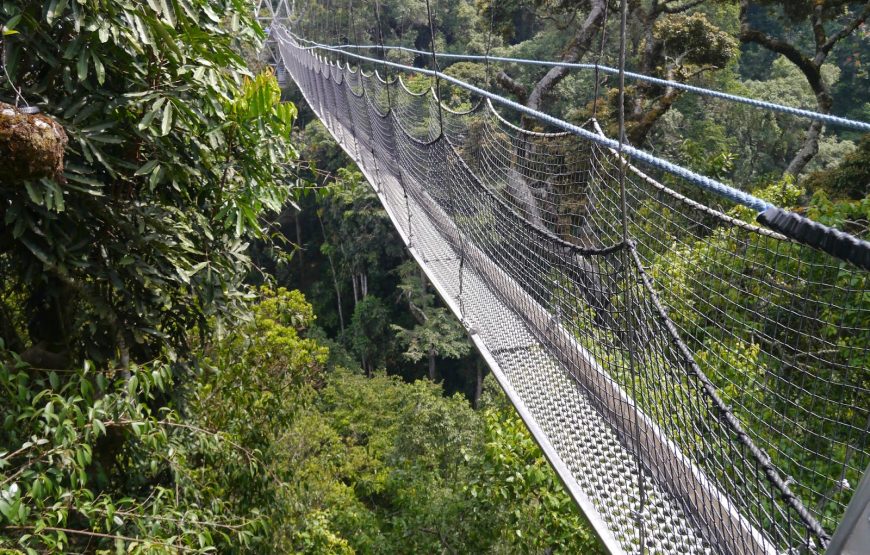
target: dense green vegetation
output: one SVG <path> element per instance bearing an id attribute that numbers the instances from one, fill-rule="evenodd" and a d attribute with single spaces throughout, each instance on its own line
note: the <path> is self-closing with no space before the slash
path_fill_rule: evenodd
<path id="1" fill-rule="evenodd" d="M 0 553 L 88 552 L 541 553 L 594 553 L 598 548 L 583 519 L 454 320 L 403 248 L 375 194 L 292 89 L 284 91 L 256 57 L 265 36 L 243 0 L 10 1 L 0 4 L 0 166 L 0 428 Z M 762 0 L 631 0 L 629 65 L 640 71 L 775 101 L 869 119 L 866 26 L 855 24 L 867 4 L 839 0 L 821 3 Z M 629 139 L 698 170 L 805 211 L 819 220 L 866 236 L 870 212 L 869 141 L 853 133 L 812 129 L 792 118 L 759 113 L 638 84 L 629 90 Z M 613 63 L 616 2 L 604 0 L 540 1 L 436 1 L 437 48 L 498 54 L 584 61 L 595 60 L 604 29 L 604 63 Z M 580 123 L 593 114 L 612 129 L 616 104 L 612 81 L 602 82 L 602 101 L 592 106 L 592 74 L 498 67 L 489 75 L 480 65 L 454 64 L 445 70 L 479 84 L 487 81 L 523 102 Z M 375 11 L 358 5 L 350 28 L 351 3 L 312 4 L 299 28 L 316 39 L 377 42 Z M 380 6 L 385 40 L 428 49 L 431 36 L 421 1 L 386 0 Z M 701 244 L 659 259 L 653 271 L 686 276 L 685 300 L 707 252 Z M 5 110 L 34 129 L 48 121 L 50 150 L 14 132 Z M 745 373 L 730 379 L 751 383 L 757 350 L 738 344 Z M 46 116 L 26 116 L 14 106 L 38 105 Z M 856 337 L 832 337 L 847 356 Z M 456 104 L 469 100 L 454 90 Z"/>
<path id="2" fill-rule="evenodd" d="M 4 523 L 1 547 L 62 552 L 118 548 L 141 552 L 172 552 L 217 548 L 221 552 L 393 553 L 398 552 L 527 552 L 550 548 L 562 553 L 597 550 L 578 512 L 496 384 L 489 384 L 479 410 L 474 411 L 463 396 L 444 397 L 440 386 L 430 381 L 407 383 L 379 372 L 369 377 L 340 368 L 329 370 L 329 349 L 304 334 L 315 318 L 310 306 L 297 291 L 259 289 L 250 319 L 230 332 L 194 347 L 203 354 L 198 366 L 181 377 L 167 361 L 131 367 L 131 378 L 114 380 L 92 364 L 71 372 L 40 372 L 5 350 L 1 390 L 12 402 L 3 407 L 4 441 L 21 447 L 4 455 L 4 495 L 0 502 Z M 111 443 L 121 444 L 118 453 L 110 451 Z"/>

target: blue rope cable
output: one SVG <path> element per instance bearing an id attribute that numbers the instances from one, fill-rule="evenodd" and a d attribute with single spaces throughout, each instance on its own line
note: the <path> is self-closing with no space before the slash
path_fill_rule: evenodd
<path id="1" fill-rule="evenodd" d="M 753 107 L 809 119 L 840 127 L 866 132 L 870 132 L 870 123 L 769 102 L 654 77 L 625 70 L 625 77 L 657 85 L 679 89 L 705 96 L 722 99 L 727 101 L 745 104 Z M 565 67 L 575 69 L 597 70 L 606 74 L 618 75 L 620 69 L 593 63 L 569 63 L 519 58 L 466 54 L 436 53 L 439 58 L 472 61 L 492 61 L 549 67 Z M 419 55 L 432 56 L 432 52 L 423 51 L 400 46 L 342 45 L 325 45 L 293 35 L 295 39 L 314 45 L 304 48 L 325 48 L 342 50 L 353 49 L 363 50 L 374 49 L 398 50 Z"/>
<path id="2" fill-rule="evenodd" d="M 324 50 L 348 55 L 360 60 L 378 64 L 384 64 L 398 69 L 439 78 L 507 107 L 528 115 L 553 126 L 575 134 L 585 139 L 614 150 L 619 149 L 619 142 L 613 139 L 607 138 L 552 116 L 527 107 L 521 104 L 470 84 L 439 71 L 414 67 L 348 52 L 338 48 L 314 43 L 314 46 L 299 48 Z M 699 187 L 736 203 L 750 208 L 760 213 L 772 207 L 772 204 L 755 196 L 657 157 L 630 145 L 623 145 L 623 152 L 635 159 L 655 168 L 662 170 L 681 178 Z"/>

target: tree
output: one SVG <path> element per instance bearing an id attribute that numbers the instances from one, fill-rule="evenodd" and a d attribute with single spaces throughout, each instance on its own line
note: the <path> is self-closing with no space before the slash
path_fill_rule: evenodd
<path id="1" fill-rule="evenodd" d="M 649 2 L 631 2 L 631 19 L 637 24 L 629 27 L 627 40 L 640 47 L 638 72 L 680 82 L 684 82 L 704 72 L 724 67 L 736 53 L 736 41 L 709 21 L 705 15 L 697 12 L 686 15 L 703 3 L 699 0 L 653 0 Z M 554 3 L 540 1 L 536 3 L 542 21 L 547 21 L 540 33 L 541 37 L 555 34 L 555 39 L 561 43 L 561 62 L 578 63 L 598 46 L 600 34 L 606 32 L 606 12 L 618 13 L 618 3 L 607 4 L 606 0 L 585 0 Z M 657 121 L 667 112 L 683 92 L 679 89 L 640 83 L 629 88 L 627 102 L 628 139 L 635 144 L 640 144 Z M 530 86 L 502 71 L 496 75 L 497 82 L 527 106 L 536 110 L 545 109 L 545 99 L 572 70 L 566 67 L 552 67 Z"/>
<path id="2" fill-rule="evenodd" d="M 821 113 L 830 114 L 833 106 L 830 84 L 823 78 L 822 67 L 837 44 L 854 32 L 870 17 L 870 1 L 858 2 L 847 0 L 739 0 L 741 24 L 739 38 L 744 43 L 755 43 L 786 58 L 800 70 L 815 95 L 816 109 Z M 811 29 L 812 40 L 810 53 L 806 53 L 798 40 L 774 36 L 757 26 L 762 13 L 768 14 L 777 12 L 791 27 L 808 22 Z M 784 172 L 795 176 L 799 175 L 818 152 L 819 141 L 825 125 L 819 121 L 813 121 L 807 130 L 803 145 L 794 156 Z"/>
<path id="3" fill-rule="evenodd" d="M 389 312 L 381 299 L 372 294 L 363 298 L 356 304 L 347 333 L 352 351 L 359 356 L 363 370 L 370 375 L 384 363 L 392 337 L 389 326 Z"/>
<path id="4" fill-rule="evenodd" d="M 581 11 L 587 11 L 581 23 L 575 27 L 564 45 L 560 61 L 568 63 L 577 63 L 585 56 L 602 26 L 606 11 L 606 0 L 574 0 L 555 4 L 553 18 L 567 18 L 572 23 Z M 497 74 L 496 79 L 501 86 L 518 97 L 522 103 L 535 110 L 540 110 L 545 97 L 554 89 L 557 84 L 569 74 L 570 69 L 559 65 L 550 69 L 530 88 L 514 79 L 503 71 Z M 546 2 L 539 1 L 537 5 L 546 5 Z"/>
<path id="5" fill-rule="evenodd" d="M 389 218 L 375 193 L 358 170 L 347 167 L 338 169 L 336 177 L 324 194 L 322 213 L 325 244 L 331 253 L 336 256 L 338 272 L 341 280 L 350 279 L 353 293 L 354 306 L 368 295 L 370 277 L 377 279 L 383 276 L 385 263 L 401 256 L 400 242 L 396 236 Z"/>
<path id="6" fill-rule="evenodd" d="M 462 396 L 445 397 L 440 386 L 424 379 L 410 384 L 378 372 L 370 378 L 340 370 L 326 376 L 326 384 L 283 435 L 279 446 L 287 454 L 275 458 L 275 473 L 294 477 L 287 483 L 289 502 L 286 514 L 278 515 L 293 544 L 276 539 L 281 551 L 325 553 L 338 552 L 345 544 L 357 552 L 468 553 L 600 553 L 584 520 L 524 425 L 494 382 L 487 382 L 484 410 L 474 411 Z"/>
<path id="7" fill-rule="evenodd" d="M 835 199 L 843 198 L 858 201 L 870 197 L 870 135 L 865 135 L 859 143 L 856 150 L 846 156 L 838 167 L 823 171 L 815 172 L 807 176 L 803 184 L 811 191 L 823 190 Z M 860 231 L 866 232 L 866 228 Z"/>
<path id="8" fill-rule="evenodd" d="M 406 348 L 403 356 L 414 363 L 427 357 L 429 380 L 436 380 L 436 357 L 460 358 L 470 353 L 470 344 L 461 325 L 447 308 L 435 305 L 435 295 L 429 291 L 426 276 L 413 259 L 409 260 L 397 269 L 402 279 L 399 288 L 402 297 L 418 324 L 410 330 L 397 325 L 392 326 L 399 340 Z"/>
<path id="9" fill-rule="evenodd" d="M 686 82 L 704 72 L 721 69 L 737 54 L 737 40 L 711 23 L 703 13 L 696 12 L 688 15 L 683 13 L 701 2 L 686 2 L 681 5 L 674 3 L 653 1 L 648 12 L 639 6 L 637 17 L 643 24 L 643 49 L 639 72 L 677 82 Z M 678 88 L 654 86 L 644 81 L 628 88 L 627 125 L 627 136 L 630 142 L 636 145 L 642 144 L 655 123 L 670 109 L 683 92 Z"/>
<path id="10" fill-rule="evenodd" d="M 485 529 L 493 535 L 491 551 L 521 553 L 573 553 L 596 554 L 602 550 L 572 498 L 567 494 L 535 441 L 493 378 L 489 376 L 485 382 L 480 411 L 485 430 L 484 449 L 479 458 L 475 460 L 468 489 L 470 495 L 476 502 L 469 508 L 473 518 L 485 520 Z M 503 510 L 508 499 L 512 510 Z"/>
<path id="11" fill-rule="evenodd" d="M 202 337 L 245 311 L 248 294 L 242 283 L 252 266 L 245 251 L 248 240 L 263 236 L 264 219 L 287 199 L 293 152 L 289 140 L 296 107 L 280 101 L 280 89 L 271 73 L 251 74 L 240 51 L 259 48 L 264 35 L 243 3 L 208 0 L 137 3 L 109 0 L 97 3 L 12 1 L 0 5 L 0 23 L 3 27 L 0 93 L 13 104 L 0 110 L 0 152 L 15 152 L 14 167 L 4 159 L 0 185 L 0 390 L 5 401 L 0 412 L 0 548 L 44 552 L 99 551 L 166 552 L 243 549 L 262 523 L 255 511 L 236 511 L 245 492 L 268 483 L 268 473 L 257 454 L 220 432 L 182 419 L 189 390 L 195 387 L 194 330 Z M 20 133 L 22 128 L 53 130 L 54 145 Z"/>
<path id="12" fill-rule="evenodd" d="M 261 215 L 280 208 L 289 191 L 284 181 L 293 150 L 288 141 L 296 108 L 279 102 L 280 92 L 272 76 L 251 76 L 238 49 L 257 48 L 264 35 L 244 6 L 211 0 L 195 0 L 178 4 L 150 3 L 5 2 L 0 10 L 3 26 L 16 33 L 3 36 L 4 73 L 0 93 L 37 106 L 69 136 L 62 174 L 38 176 L 23 171 L 4 171 L 0 187 L 0 277 L 24 296 L 25 331 L 3 323 L 6 344 L 23 349 L 22 358 L 38 365 L 65 368 L 87 356 L 103 366 L 129 367 L 131 361 L 154 359 L 165 345 L 180 353 L 187 351 L 186 330 L 196 325 L 205 330 L 214 317 L 229 317 L 241 304 L 240 284 L 249 270 L 245 241 L 262 235 Z M 0 313 L 14 312 L 8 305 Z"/>

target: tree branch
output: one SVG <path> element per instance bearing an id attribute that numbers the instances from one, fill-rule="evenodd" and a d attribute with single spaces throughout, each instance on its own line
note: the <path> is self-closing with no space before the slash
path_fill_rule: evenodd
<path id="1" fill-rule="evenodd" d="M 824 27 L 822 10 L 823 11 L 824 7 L 822 2 L 816 2 L 811 13 L 811 25 L 817 50 L 819 46 L 825 44 L 826 40 L 826 32 Z"/>
<path id="2" fill-rule="evenodd" d="M 143 514 L 141 515 L 131 511 L 119 510 L 115 509 L 114 514 L 131 517 L 139 517 L 158 521 L 171 522 L 180 526 L 188 522 L 183 519 L 179 519 L 151 514 Z M 210 527 L 221 528 L 235 531 L 244 529 L 246 526 L 250 525 L 251 521 L 244 521 L 244 524 L 229 524 L 202 520 L 198 520 L 194 523 Z M 94 511 L 104 515 L 108 514 L 107 511 L 98 509 Z"/>
<path id="3" fill-rule="evenodd" d="M 170 421 L 165 419 L 156 421 L 153 423 L 165 426 L 189 430 L 209 435 L 220 441 L 224 442 L 245 455 L 249 462 L 253 462 L 262 467 L 265 471 L 278 485 L 281 481 L 264 462 L 254 455 L 251 451 L 229 439 L 220 433 L 193 425 Z M 132 420 L 124 419 L 118 420 L 106 420 L 102 423 L 107 427 L 112 427 L 127 426 L 136 423 Z"/>
<path id="4" fill-rule="evenodd" d="M 835 45 L 839 41 L 853 32 L 870 17 L 870 1 L 868 1 L 857 17 L 831 36 L 820 46 L 820 50 L 827 56 Z"/>
<path id="5" fill-rule="evenodd" d="M 503 71 L 501 71 L 496 76 L 496 80 L 500 86 L 516 96 L 521 104 L 525 104 L 528 97 L 528 92 L 525 86 L 515 80 Z"/>
<path id="6" fill-rule="evenodd" d="M 114 534 L 110 534 L 65 528 L 45 526 L 40 528 L 40 531 L 44 531 L 61 532 L 66 534 L 85 535 L 83 536 L 116 540 L 117 539 L 138 544 L 151 545 L 157 545 L 187 552 L 193 552 L 198 550 L 178 545 L 167 543 L 155 540 L 139 538 Z M 38 530 L 33 526 L 8 526 L 9 530 L 32 531 Z"/>
<path id="7" fill-rule="evenodd" d="M 812 59 L 806 56 L 792 44 L 771 36 L 750 26 L 747 13 L 749 0 L 741 0 L 740 11 L 740 19 L 741 25 L 739 35 L 740 40 L 744 43 L 755 43 L 785 57 L 799 68 L 804 74 L 816 94 L 822 89 L 821 76 L 819 68 Z"/>
<path id="8" fill-rule="evenodd" d="M 592 0 L 590 10 L 586 18 L 569 44 L 562 58 L 563 63 L 577 63 L 588 50 L 601 25 L 605 11 L 606 0 Z M 544 97 L 571 71 L 565 67 L 553 67 L 543 76 L 533 88 L 525 104 L 532 109 L 538 110 Z"/>
<path id="9" fill-rule="evenodd" d="M 762 46 L 785 57 L 801 69 L 805 74 L 807 71 L 819 73 L 812 60 L 799 51 L 796 47 L 784 41 L 775 38 L 755 29 L 749 28 L 748 24 L 741 25 L 740 40 L 745 43 L 753 42 Z"/>

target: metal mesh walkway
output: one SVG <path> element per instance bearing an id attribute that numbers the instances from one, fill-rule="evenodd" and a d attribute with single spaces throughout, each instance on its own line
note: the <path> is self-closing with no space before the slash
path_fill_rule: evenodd
<path id="1" fill-rule="evenodd" d="M 463 323 L 563 480 L 611 551 L 663 553 L 821 553 L 870 457 L 867 440 L 870 303 L 867 292 L 867 272 L 748 222 L 741 206 L 724 206 L 668 173 L 653 179 L 632 166 L 627 186 L 631 242 L 622 241 L 617 178 L 619 159 L 607 146 L 568 133 L 518 126 L 486 101 L 473 98 L 464 110 L 450 111 L 439 103 L 427 86 L 413 92 L 401 78 L 389 80 L 320 57 L 278 27 L 273 27 L 283 65 L 324 124 L 365 173 L 416 259 Z"/>

